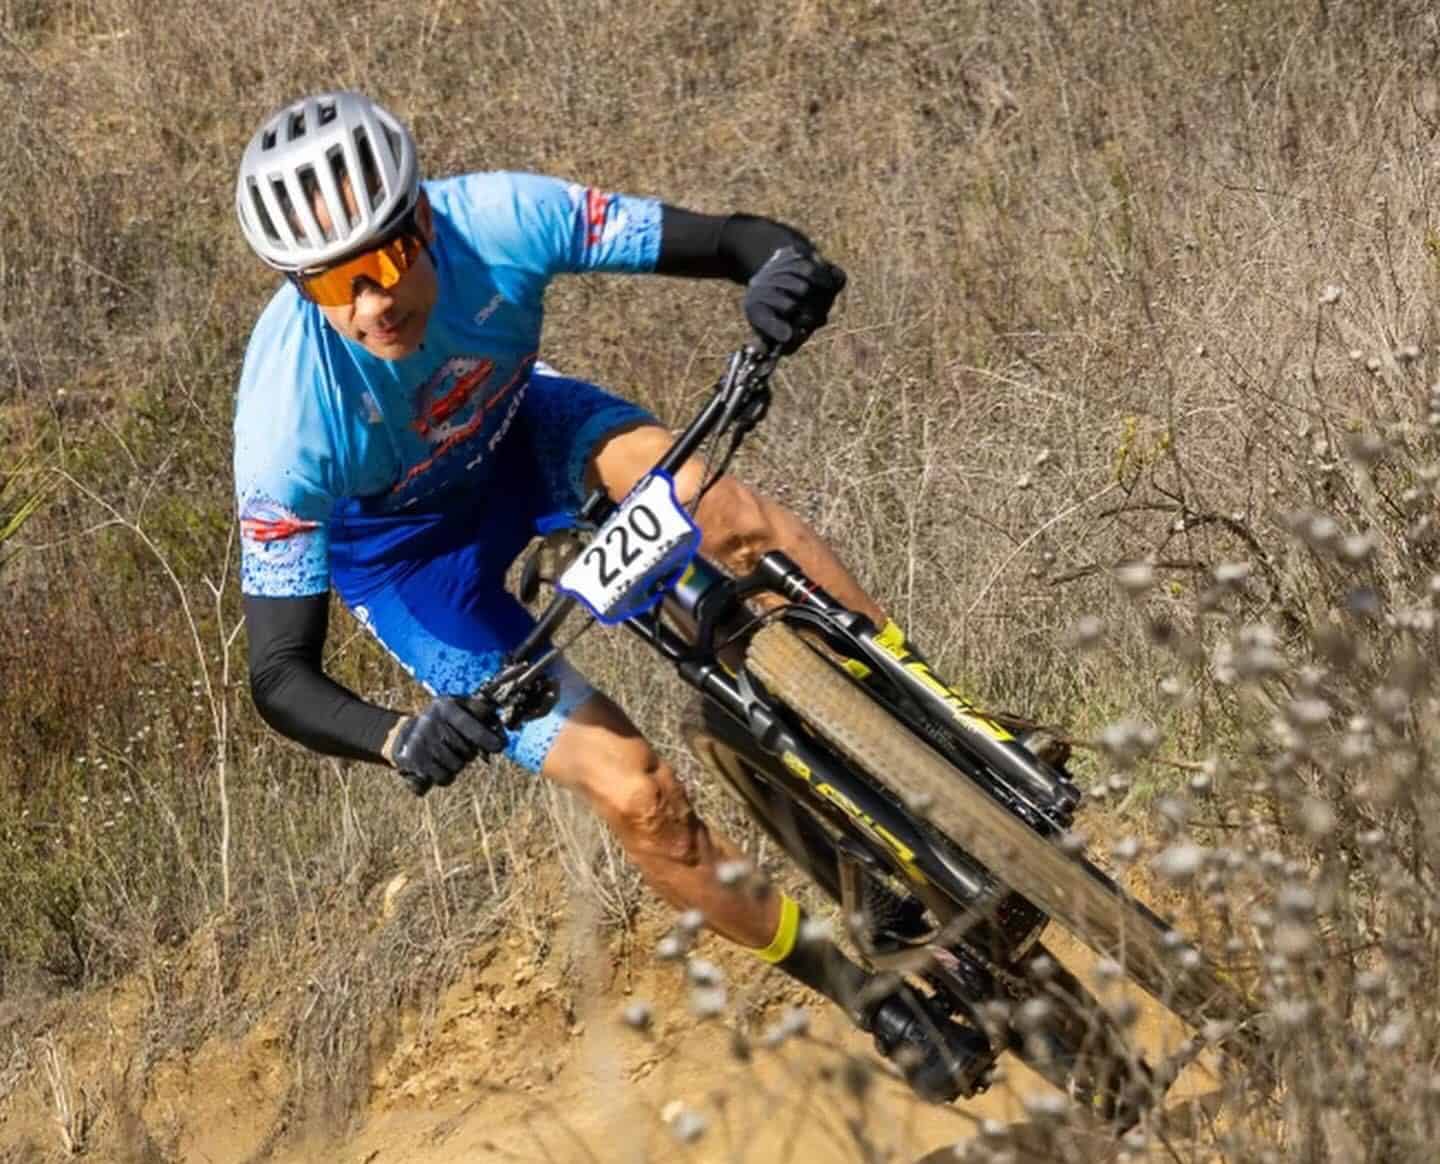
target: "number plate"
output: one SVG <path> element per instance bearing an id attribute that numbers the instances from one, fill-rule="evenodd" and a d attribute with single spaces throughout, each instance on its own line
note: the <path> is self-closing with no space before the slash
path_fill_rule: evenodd
<path id="1" fill-rule="evenodd" d="M 581 601 L 604 624 L 613 625 L 652 609 L 694 556 L 700 543 L 700 531 L 676 497 L 673 478 L 658 471 L 641 480 L 561 576 L 556 589 Z"/>

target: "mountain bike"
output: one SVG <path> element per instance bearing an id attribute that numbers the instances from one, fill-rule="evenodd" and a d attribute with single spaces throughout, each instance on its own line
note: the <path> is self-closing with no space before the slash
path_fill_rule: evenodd
<path id="1" fill-rule="evenodd" d="M 692 750 L 806 876 L 838 904 L 852 943 L 870 967 L 918 985 L 949 1014 L 985 1032 L 996 1055 L 1010 1050 L 1070 1096 L 1123 1129 L 1160 1095 L 1198 1044 L 1184 1048 L 1165 1064 L 1150 1066 L 1128 1043 L 1123 1024 L 1047 951 L 1040 938 L 1053 918 L 1191 1025 L 1217 1020 L 1235 1025 L 1245 1007 L 1195 947 L 1088 860 L 1070 829 L 1082 795 L 1070 775 L 938 676 L 928 662 L 833 598 L 782 552 L 768 552 L 748 576 L 731 577 L 698 553 L 700 536 L 691 513 L 768 411 L 778 355 L 746 346 L 732 355 L 710 398 L 648 475 L 618 504 L 597 489 L 565 528 L 550 531 L 525 560 L 518 587 L 523 601 L 534 602 L 543 580 L 556 588 L 533 631 L 478 695 L 495 703 L 508 727 L 546 712 L 555 696 L 546 665 L 577 636 L 559 637 L 567 617 L 581 609 L 590 624 L 623 625 L 668 663 L 697 694 L 684 731 Z M 674 473 L 694 454 L 703 452 L 710 472 L 688 507 L 675 496 Z"/>

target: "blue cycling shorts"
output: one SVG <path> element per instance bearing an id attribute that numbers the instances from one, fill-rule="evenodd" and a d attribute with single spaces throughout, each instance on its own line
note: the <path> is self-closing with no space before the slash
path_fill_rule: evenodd
<path id="1" fill-rule="evenodd" d="M 330 523 L 331 583 L 357 618 L 414 677 L 434 694 L 469 694 L 490 678 L 535 624 L 530 614 L 504 587 L 505 572 L 544 522 L 574 513 L 585 497 L 584 472 L 599 444 L 620 429 L 657 422 L 650 413 L 587 382 L 563 377 L 537 364 L 508 425 L 482 465 L 483 480 L 459 483 L 434 499 L 395 513 L 357 498 L 338 503 Z M 548 714 L 511 733 L 507 755 L 518 764 L 537 773 L 566 719 L 594 690 L 569 663 L 557 659 L 551 670 L 560 685 L 560 699 Z"/>

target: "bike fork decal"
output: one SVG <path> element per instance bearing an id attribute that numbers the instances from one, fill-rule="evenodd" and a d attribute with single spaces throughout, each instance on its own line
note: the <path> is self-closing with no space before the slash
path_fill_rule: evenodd
<path id="1" fill-rule="evenodd" d="M 982 715 L 963 695 L 957 688 L 947 685 L 937 676 L 926 662 L 911 655 L 907 649 L 904 631 L 891 619 L 872 639 L 873 643 L 898 663 L 921 684 L 941 701 L 956 720 L 1000 742 L 1011 742 L 1014 736 L 1000 725 Z M 844 667 L 862 681 L 871 674 L 872 668 L 858 660 L 848 660 Z"/>
<path id="2" fill-rule="evenodd" d="M 982 715 L 952 687 L 946 686 L 923 661 L 913 660 L 901 664 L 943 702 L 957 720 L 975 728 L 999 742 L 1008 742 L 1014 739 L 1013 735 L 1000 725 Z"/>
<path id="3" fill-rule="evenodd" d="M 915 862 L 915 851 L 907 846 L 888 829 L 863 810 L 853 799 L 827 781 L 816 781 L 811 768 L 792 751 L 782 753 L 781 759 L 786 768 L 813 788 L 816 795 L 834 805 L 889 848 L 910 878 L 917 884 L 929 884 L 928 879 Z"/>

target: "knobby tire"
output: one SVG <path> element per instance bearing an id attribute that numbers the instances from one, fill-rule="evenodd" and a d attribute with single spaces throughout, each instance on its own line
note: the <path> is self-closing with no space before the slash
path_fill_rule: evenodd
<path id="1" fill-rule="evenodd" d="M 1011 814 L 976 782 L 924 743 L 784 624 L 772 623 L 752 636 L 746 666 L 773 693 L 841 753 L 907 804 L 927 803 L 926 819 L 1020 894 L 1037 905 L 1100 955 L 1115 960 L 1135 982 L 1179 1016 L 1197 1026 L 1211 1019 L 1239 1020 L 1248 1010 L 1206 962 L 1182 968 L 1176 955 L 1182 949 L 1165 925 L 1116 888 L 1102 882 L 1075 859 Z"/>

